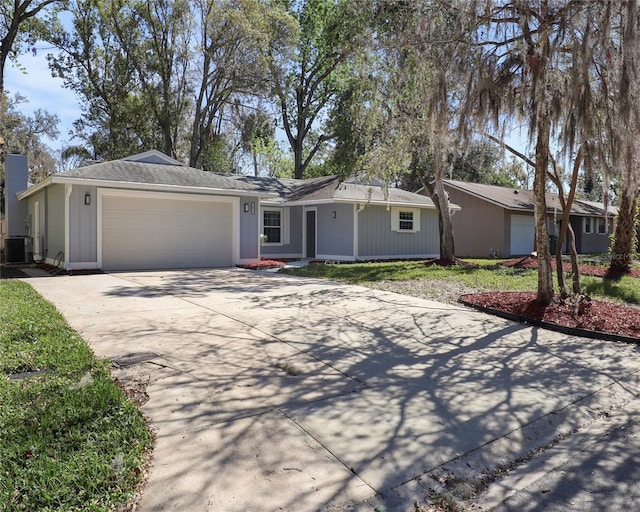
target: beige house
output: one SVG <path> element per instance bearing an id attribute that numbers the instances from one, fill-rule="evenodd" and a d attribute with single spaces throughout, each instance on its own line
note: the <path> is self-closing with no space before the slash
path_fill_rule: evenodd
<path id="1" fill-rule="evenodd" d="M 445 180 L 445 187 L 451 201 L 462 208 L 452 219 L 454 231 L 456 255 L 460 257 L 507 257 L 527 255 L 534 251 L 535 240 L 533 191 L 450 180 Z M 609 206 L 606 210 L 604 204 L 579 200 L 575 200 L 571 210 L 570 221 L 576 237 L 576 246 L 578 253 L 587 254 L 607 253 L 617 208 Z M 562 211 L 557 194 L 548 193 L 546 197 L 550 237 L 557 235 L 562 217 Z"/>

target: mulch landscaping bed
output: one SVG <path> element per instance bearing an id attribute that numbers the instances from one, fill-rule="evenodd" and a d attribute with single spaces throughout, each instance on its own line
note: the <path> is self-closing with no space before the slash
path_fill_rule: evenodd
<path id="1" fill-rule="evenodd" d="M 284 261 L 266 259 L 262 259 L 258 262 L 249 264 L 237 265 L 241 268 L 253 270 L 268 269 L 283 267 L 287 263 Z"/>
<path id="2" fill-rule="evenodd" d="M 615 279 L 621 277 L 617 275 L 611 275 L 608 266 L 588 265 L 579 265 L 580 273 L 582 275 Z M 537 259 L 532 256 L 526 256 L 528 257 L 506 260 L 499 263 L 502 265 L 516 268 L 529 269 L 537 269 Z M 640 270 L 631 270 L 629 273 L 625 274 L 631 277 L 640 278 Z M 570 263 L 563 263 L 563 268 L 567 273 L 572 271 Z M 555 258 L 552 262 L 552 268 L 556 270 Z"/>
<path id="3" fill-rule="evenodd" d="M 567 332 L 567 329 L 574 329 L 585 332 L 575 332 L 579 335 L 591 335 L 596 338 L 627 338 L 631 341 L 640 342 L 640 309 L 608 302 L 592 300 L 585 298 L 575 304 L 570 301 L 562 301 L 558 298 L 554 299 L 551 304 L 545 305 L 536 302 L 536 292 L 486 292 L 460 296 L 460 302 L 489 312 L 506 313 L 514 319 L 523 322 L 549 324 L 544 326 Z"/>

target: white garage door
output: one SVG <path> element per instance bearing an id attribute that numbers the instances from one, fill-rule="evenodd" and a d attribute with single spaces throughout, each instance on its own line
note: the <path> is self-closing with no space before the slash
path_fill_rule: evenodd
<path id="1" fill-rule="evenodd" d="M 185 268 L 228 266 L 233 265 L 233 203 L 229 201 L 198 200 L 155 197 L 107 196 L 102 197 L 102 267 L 106 270 L 139 269 Z"/>
<path id="2" fill-rule="evenodd" d="M 533 216 L 521 215 L 511 215 L 511 255 L 528 255 L 534 250 L 535 230 Z"/>

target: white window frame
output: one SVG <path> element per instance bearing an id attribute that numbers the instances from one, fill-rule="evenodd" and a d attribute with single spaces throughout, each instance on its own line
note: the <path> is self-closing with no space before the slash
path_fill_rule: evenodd
<path id="1" fill-rule="evenodd" d="M 606 219 L 602 217 L 598 217 L 594 219 L 595 221 L 596 227 L 595 231 L 596 233 L 601 235 L 603 234 L 607 234 L 607 219 Z M 602 231 L 599 229 L 603 228 L 603 230 Z"/>
<path id="2" fill-rule="evenodd" d="M 409 208 L 395 207 L 391 209 L 391 230 L 396 232 L 405 233 L 415 233 L 420 231 L 420 216 L 421 212 L 419 208 Z M 404 219 L 401 221 L 400 216 L 404 213 L 411 213 L 413 218 L 412 221 L 412 229 L 401 229 L 401 222 L 410 222 Z"/>
<path id="3" fill-rule="evenodd" d="M 588 234 L 593 234 L 593 226 L 591 217 L 584 217 L 583 220 L 583 233 Z"/>
<path id="4" fill-rule="evenodd" d="M 290 209 L 287 207 L 263 207 L 260 218 L 261 229 L 261 233 L 264 234 L 264 216 L 265 212 L 276 212 L 280 214 L 280 242 L 269 242 L 268 237 L 263 246 L 281 246 L 290 244 Z"/>

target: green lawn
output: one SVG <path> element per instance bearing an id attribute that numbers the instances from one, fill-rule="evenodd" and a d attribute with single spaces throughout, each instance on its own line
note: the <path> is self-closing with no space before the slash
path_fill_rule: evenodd
<path id="1" fill-rule="evenodd" d="M 370 285 L 383 281 L 433 280 L 456 281 L 481 290 L 532 291 L 537 290 L 537 271 L 502 266 L 495 260 L 466 260 L 478 267 L 461 265 L 450 267 L 426 266 L 419 261 L 371 263 L 337 264 L 315 264 L 299 269 L 284 269 L 279 271 L 293 275 L 323 278 L 363 285 Z M 594 277 L 582 276 L 583 292 L 595 298 L 600 298 L 635 304 L 640 304 L 640 279 L 625 277 L 618 281 L 612 281 Z M 571 286 L 570 275 L 567 275 L 567 285 Z"/>
<path id="2" fill-rule="evenodd" d="M 96 361 L 86 343 L 66 323 L 61 315 L 25 282 L 0 280 L 0 511 L 67 511 L 71 510 L 102 511 L 118 509 L 129 501 L 142 477 L 147 452 L 152 446 L 153 440 L 138 409 L 113 382 L 105 363 Z M 15 379 L 17 374 L 41 371 L 37 375 Z"/>

